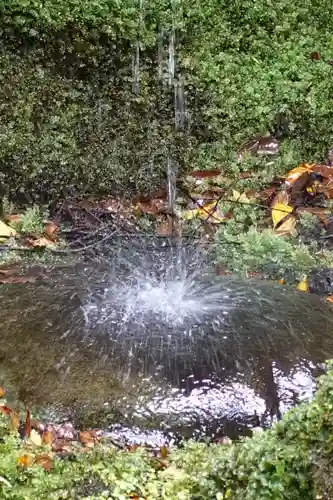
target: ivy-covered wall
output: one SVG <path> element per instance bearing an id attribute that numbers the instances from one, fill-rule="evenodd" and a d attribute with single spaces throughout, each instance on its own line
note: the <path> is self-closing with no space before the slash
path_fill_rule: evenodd
<path id="1" fill-rule="evenodd" d="M 272 129 L 281 121 L 288 136 L 284 149 L 289 158 L 322 158 L 332 141 L 333 67 L 328 63 L 333 56 L 333 37 L 331 27 L 333 4 L 327 0 L 290 2 L 286 0 L 270 1 L 202 0 L 124 0 L 120 1 L 96 0 L 5 0 L 0 6 L 0 181 L 2 194 L 19 195 L 26 201 L 50 198 L 79 191 L 92 193 L 149 190 L 162 183 L 168 155 L 176 158 L 182 168 L 228 168 L 240 143 L 250 135 Z M 175 35 L 176 82 L 183 82 L 186 101 L 185 126 L 175 131 L 174 89 L 167 84 L 167 71 L 171 36 Z M 184 111 L 181 91 L 176 95 L 178 109 Z M 318 50 L 322 58 L 318 61 L 311 60 L 310 53 Z"/>

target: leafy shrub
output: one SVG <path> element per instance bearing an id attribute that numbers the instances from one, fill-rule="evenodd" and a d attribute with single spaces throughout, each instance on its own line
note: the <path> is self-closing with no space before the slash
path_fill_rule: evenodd
<path id="1" fill-rule="evenodd" d="M 1 115 L 0 120 L 0 195 L 20 196 L 24 202 L 42 201 L 70 193 L 149 190 L 163 182 L 168 155 L 176 157 L 182 168 L 215 168 L 234 169 L 235 149 L 250 135 L 277 128 L 288 137 L 282 156 L 272 167 L 278 169 L 307 157 L 322 159 L 333 133 L 330 101 L 332 90 L 331 66 L 325 62 L 332 57 L 331 32 L 332 4 L 326 0 L 314 5 L 298 0 L 292 4 L 281 0 L 268 5 L 266 1 L 248 2 L 205 0 L 174 2 L 155 0 L 147 4 L 131 0 L 123 2 L 64 0 L 50 0 L 45 4 L 27 0 L 14 0 L 1 5 L 0 40 Z M 174 89 L 157 80 L 157 62 L 165 74 L 167 64 L 169 37 L 174 30 L 176 37 L 176 77 L 184 81 L 187 110 L 185 131 L 175 131 Z M 133 91 L 133 59 L 139 47 L 139 94 Z M 321 60 L 313 61 L 308 55 L 314 50 L 320 51 Z"/>
<path id="2" fill-rule="evenodd" d="M 315 258 L 305 245 L 296 244 L 290 239 L 276 234 L 273 230 L 267 229 L 259 232 L 255 227 L 251 227 L 247 232 L 238 232 L 232 231 L 228 228 L 221 227 L 216 236 L 214 251 L 217 261 L 221 263 L 227 268 L 234 272 L 246 273 L 250 271 L 262 271 L 271 277 L 278 277 L 289 273 L 299 278 L 303 273 L 308 271 L 315 266 L 316 262 Z M 231 229 L 233 229 L 233 224 L 231 224 Z"/>

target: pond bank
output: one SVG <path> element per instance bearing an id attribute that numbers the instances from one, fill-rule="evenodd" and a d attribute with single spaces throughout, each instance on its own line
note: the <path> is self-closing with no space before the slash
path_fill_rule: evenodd
<path id="1" fill-rule="evenodd" d="M 217 499 L 232 498 L 237 500 L 280 499 L 310 500 L 332 498 L 331 473 L 331 442 L 327 437 L 333 434 L 333 364 L 328 373 L 322 377 L 315 398 L 309 403 L 304 403 L 284 416 L 282 420 L 271 429 L 235 444 L 228 443 L 210 444 L 188 442 L 182 449 L 151 451 L 143 447 L 121 451 L 114 449 L 110 444 L 98 443 L 89 450 L 73 450 L 70 456 L 62 457 L 51 451 L 47 444 L 42 447 L 20 439 L 15 432 L 10 432 L 7 417 L 0 415 L 1 432 L 0 453 L 0 489 L 3 498 L 18 500 L 24 498 L 37 500 L 74 498 L 90 500 L 103 498 L 118 499 L 198 499 Z M 33 456 L 37 463 L 29 465 L 28 456 Z"/>

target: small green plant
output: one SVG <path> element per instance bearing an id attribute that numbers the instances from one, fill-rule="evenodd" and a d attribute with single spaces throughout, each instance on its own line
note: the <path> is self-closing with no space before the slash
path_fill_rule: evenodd
<path id="1" fill-rule="evenodd" d="M 227 228 L 221 228 L 216 235 L 214 249 L 215 259 L 233 272 L 246 273 L 253 271 L 265 272 L 269 277 L 274 278 L 289 274 L 299 277 L 305 272 L 309 271 L 316 264 L 316 260 L 305 245 L 294 243 L 292 239 L 278 235 L 273 230 L 269 229 L 261 231 L 254 227 L 250 228 L 247 232 L 241 233 L 229 232 Z"/>
<path id="2" fill-rule="evenodd" d="M 27 209 L 21 217 L 19 221 L 13 224 L 16 230 L 21 233 L 40 234 L 44 233 L 44 222 L 47 217 L 47 212 L 42 210 L 39 206 L 34 206 Z"/>

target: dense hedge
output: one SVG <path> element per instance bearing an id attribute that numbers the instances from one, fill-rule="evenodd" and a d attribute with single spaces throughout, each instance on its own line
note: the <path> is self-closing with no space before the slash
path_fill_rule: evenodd
<path id="1" fill-rule="evenodd" d="M 333 57 L 333 41 L 331 33 L 332 3 L 327 0 L 316 2 L 279 0 L 273 3 L 265 0 L 239 2 L 227 0 L 153 0 L 94 1 L 86 0 L 5 0 L 0 7 L 0 183 L 5 194 L 23 193 L 27 198 L 51 197 L 75 190 L 92 192 L 146 189 L 158 185 L 162 181 L 168 154 L 176 157 L 182 168 L 206 168 L 230 165 L 235 149 L 248 135 L 275 128 L 280 122 L 288 136 L 286 163 L 305 155 L 321 157 L 332 139 L 333 126 L 331 118 L 333 88 L 332 67 L 324 61 Z M 157 78 L 159 61 L 162 74 L 167 64 L 169 39 L 173 32 L 176 37 L 176 79 L 184 80 L 187 109 L 185 130 L 175 133 L 173 89 Z M 133 58 L 137 69 L 136 53 L 139 47 L 139 94 L 133 87 Z M 323 60 L 313 62 L 309 56 L 311 51 L 320 51 Z"/>
<path id="2" fill-rule="evenodd" d="M 0 486 L 1 498 L 36 500 L 75 498 L 86 499 L 121 499 L 132 498 L 190 500 L 196 499 L 273 500 L 285 499 L 310 500 L 333 497 L 332 475 L 333 427 L 333 364 L 331 364 L 329 373 L 321 378 L 319 388 L 313 401 L 309 403 L 304 403 L 284 416 L 283 420 L 271 429 L 235 444 L 210 444 L 189 442 L 183 449 L 173 451 L 164 461 L 166 468 L 143 449 L 132 452 L 119 451 L 100 446 L 87 453 L 63 459 L 55 458 L 51 472 L 45 472 L 39 464 L 26 468 L 17 465 L 17 458 L 23 455 L 22 441 L 8 430 L 7 418 L 2 416 L 0 420 Z"/>

